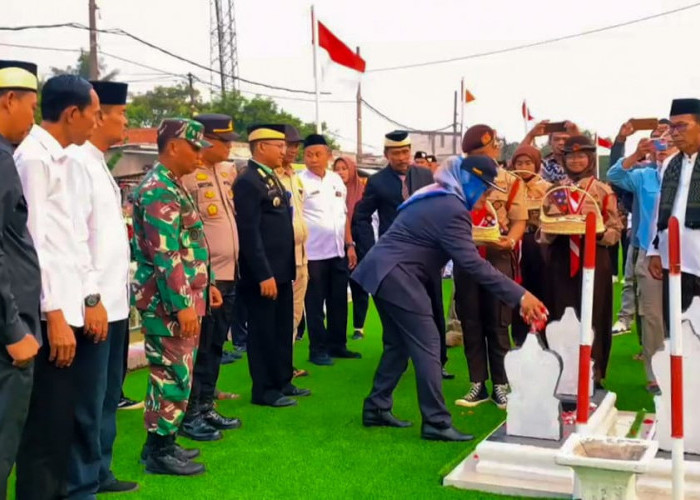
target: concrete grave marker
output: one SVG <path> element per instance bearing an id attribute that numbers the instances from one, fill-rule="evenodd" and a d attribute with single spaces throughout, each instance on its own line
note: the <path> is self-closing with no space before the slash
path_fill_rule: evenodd
<path id="1" fill-rule="evenodd" d="M 560 356 L 563 364 L 562 374 L 555 394 L 563 396 L 576 396 L 578 391 L 578 375 L 580 332 L 581 325 L 573 308 L 569 307 L 564 312 L 560 320 L 550 322 L 546 329 L 546 336 L 549 348 Z M 593 376 L 593 363 L 592 361 L 590 377 L 590 394 L 594 393 Z"/>

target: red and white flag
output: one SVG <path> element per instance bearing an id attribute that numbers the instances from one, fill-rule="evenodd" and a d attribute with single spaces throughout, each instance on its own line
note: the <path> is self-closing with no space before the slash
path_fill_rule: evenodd
<path id="1" fill-rule="evenodd" d="M 604 138 L 599 136 L 597 138 L 597 146 L 608 149 L 611 149 L 613 145 L 613 141 L 608 138 Z"/>
<path id="2" fill-rule="evenodd" d="M 359 72 L 364 73 L 366 68 L 366 63 L 363 58 L 358 55 L 328 29 L 322 22 L 318 21 L 318 45 L 323 48 L 328 52 L 330 59 L 339 64 Z"/>
<path id="3" fill-rule="evenodd" d="M 523 119 L 527 121 L 531 121 L 535 119 L 534 118 L 531 114 L 530 110 L 526 102 L 526 100 L 524 100 L 522 104 L 522 106 L 521 110 Z"/>

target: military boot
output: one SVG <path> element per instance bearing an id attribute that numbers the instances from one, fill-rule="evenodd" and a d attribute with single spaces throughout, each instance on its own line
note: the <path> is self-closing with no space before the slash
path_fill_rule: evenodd
<path id="1" fill-rule="evenodd" d="M 145 469 L 147 473 L 156 474 L 182 476 L 188 476 L 200 474 L 206 471 L 203 464 L 180 458 L 176 450 L 175 440 L 175 436 L 163 436 L 153 433 L 148 433 L 148 438 L 146 443 L 146 447 L 149 451 L 146 458 Z"/>
<path id="2" fill-rule="evenodd" d="M 240 419 L 236 418 L 229 418 L 224 416 L 217 412 L 214 406 L 213 397 L 207 397 L 203 398 L 199 407 L 199 411 L 206 423 L 212 427 L 219 430 L 228 430 L 240 428 L 242 424 Z"/>
<path id="3" fill-rule="evenodd" d="M 185 417 L 179 430 L 180 435 L 196 441 L 214 441 L 222 439 L 223 436 L 219 430 L 209 424 L 202 413 L 199 399 L 191 397 Z"/>

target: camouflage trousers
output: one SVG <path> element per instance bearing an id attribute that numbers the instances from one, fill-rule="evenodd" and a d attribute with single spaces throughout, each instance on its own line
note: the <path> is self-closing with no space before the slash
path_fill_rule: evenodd
<path id="1" fill-rule="evenodd" d="M 145 404 L 145 426 L 147 431 L 164 436 L 176 434 L 185 415 L 191 390 L 193 369 L 199 337 L 185 338 L 173 336 L 178 326 L 174 319 L 155 316 L 145 316 L 142 320 L 146 356 L 150 369 Z"/>

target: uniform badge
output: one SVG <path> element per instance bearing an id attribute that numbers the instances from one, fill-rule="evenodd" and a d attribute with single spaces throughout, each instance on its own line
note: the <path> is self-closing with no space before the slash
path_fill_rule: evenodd
<path id="1" fill-rule="evenodd" d="M 281 204 L 281 200 L 280 198 L 276 196 L 273 200 L 273 206 L 275 207 L 279 207 Z"/>
<path id="2" fill-rule="evenodd" d="M 214 191 L 210 190 L 209 190 L 205 192 L 204 196 L 208 199 L 212 199 L 216 196 L 215 195 Z"/>
<path id="3" fill-rule="evenodd" d="M 228 197 L 229 199 L 233 199 L 233 192 L 234 191 L 230 190 L 228 192 Z"/>
<path id="4" fill-rule="evenodd" d="M 194 241 L 199 239 L 199 234 L 200 236 L 199 230 L 196 228 L 192 228 L 187 232 L 189 232 L 189 236 L 191 241 Z"/>
<path id="5" fill-rule="evenodd" d="M 218 207 L 214 204 L 210 204 L 207 208 L 207 212 L 209 216 L 214 216 L 218 214 Z"/>
<path id="6" fill-rule="evenodd" d="M 221 177 L 226 178 L 228 177 L 228 173 L 226 172 L 222 172 L 220 173 Z"/>
<path id="7" fill-rule="evenodd" d="M 199 180 L 206 180 L 208 179 L 208 175 L 203 173 L 199 173 L 196 175 L 196 179 Z"/>

